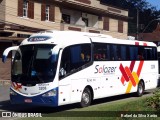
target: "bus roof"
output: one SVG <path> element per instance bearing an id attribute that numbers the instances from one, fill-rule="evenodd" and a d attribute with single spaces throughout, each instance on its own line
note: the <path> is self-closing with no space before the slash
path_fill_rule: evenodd
<path id="1" fill-rule="evenodd" d="M 22 41 L 21 45 L 32 44 L 57 44 L 64 47 L 71 45 L 87 43 L 95 42 L 106 43 L 124 44 L 135 45 L 151 46 L 155 46 L 157 45 L 152 42 L 141 41 L 133 40 L 125 40 L 114 38 L 111 36 L 102 34 L 92 33 L 83 32 L 71 31 L 58 31 L 50 30 L 48 31 L 40 32 L 36 34 L 34 34 L 27 39 L 26 39 L 23 41 Z"/>

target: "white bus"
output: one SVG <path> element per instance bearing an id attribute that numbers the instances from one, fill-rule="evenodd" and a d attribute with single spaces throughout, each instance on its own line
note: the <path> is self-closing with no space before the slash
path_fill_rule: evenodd
<path id="1" fill-rule="evenodd" d="M 157 87 L 158 73 L 158 69 L 157 48 L 155 44 L 151 42 L 138 41 L 132 40 L 120 40 L 107 35 L 69 31 L 45 31 L 33 35 L 23 41 L 20 45 L 7 48 L 3 54 L 3 62 L 5 62 L 9 51 L 16 51 L 12 64 L 11 76 L 10 99 L 12 104 L 23 104 L 51 106 L 57 106 L 74 103 L 79 103 L 83 107 L 89 106 L 94 99 L 103 98 L 105 97 L 136 92 L 138 96 L 142 96 L 145 90 L 151 89 Z"/>
<path id="2" fill-rule="evenodd" d="M 160 46 L 158 46 L 157 49 L 158 55 L 159 67 L 160 69 Z M 159 73 L 160 75 L 160 70 Z M 160 76 L 159 75 L 159 77 L 160 77 Z"/>

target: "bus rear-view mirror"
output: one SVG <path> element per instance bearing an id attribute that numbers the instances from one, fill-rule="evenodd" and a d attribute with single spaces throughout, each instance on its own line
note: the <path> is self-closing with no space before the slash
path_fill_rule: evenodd
<path id="1" fill-rule="evenodd" d="M 18 50 L 18 46 L 12 46 L 14 47 L 10 47 L 4 50 L 6 51 L 3 52 L 2 61 L 4 63 L 5 63 L 7 59 L 7 57 L 10 51 L 14 51 Z"/>

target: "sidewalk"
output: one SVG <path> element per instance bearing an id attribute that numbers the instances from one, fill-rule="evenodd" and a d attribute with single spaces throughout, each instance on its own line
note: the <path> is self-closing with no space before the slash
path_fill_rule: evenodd
<path id="1" fill-rule="evenodd" d="M 9 80 L 0 80 L 0 86 L 10 86 L 11 85 L 11 81 Z"/>

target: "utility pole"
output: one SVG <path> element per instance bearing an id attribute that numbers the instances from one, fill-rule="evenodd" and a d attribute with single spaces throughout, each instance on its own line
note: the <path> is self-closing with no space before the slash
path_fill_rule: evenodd
<path id="1" fill-rule="evenodd" d="M 136 38 L 138 41 L 139 37 L 139 11 L 137 7 L 137 33 Z"/>

